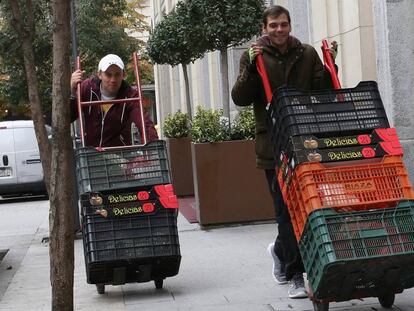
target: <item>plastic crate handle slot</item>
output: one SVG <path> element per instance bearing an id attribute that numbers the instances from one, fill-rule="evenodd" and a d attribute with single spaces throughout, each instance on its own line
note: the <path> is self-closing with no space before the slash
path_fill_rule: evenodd
<path id="1" fill-rule="evenodd" d="M 364 229 L 360 231 L 360 237 L 363 238 L 374 238 L 378 237 L 387 236 L 387 232 L 385 228 L 382 228 L 378 229 Z"/>

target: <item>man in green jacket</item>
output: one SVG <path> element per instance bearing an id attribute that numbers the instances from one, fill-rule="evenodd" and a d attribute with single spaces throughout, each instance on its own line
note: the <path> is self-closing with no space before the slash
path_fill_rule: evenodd
<path id="1" fill-rule="evenodd" d="M 278 235 L 275 242 L 269 245 L 268 250 L 273 259 L 273 277 L 278 284 L 290 283 L 288 294 L 290 298 L 303 298 L 307 296 L 304 286 L 303 274 L 304 269 L 288 211 L 283 201 L 280 189 L 275 177 L 275 161 L 267 124 L 266 98 L 262 82 L 256 68 L 255 60 L 258 53 L 262 54 L 266 70 L 273 94 L 278 87 L 289 86 L 304 90 L 331 88 L 332 85 L 329 74 L 325 69 L 316 51 L 312 46 L 302 43 L 296 38 L 290 35 L 291 29 L 291 23 L 289 11 L 281 6 L 271 6 L 263 12 L 263 35 L 241 56 L 239 76 L 232 90 L 232 99 L 237 106 L 246 106 L 253 104 L 256 123 L 256 151 L 257 167 L 264 170 L 272 196 L 278 225 Z"/>

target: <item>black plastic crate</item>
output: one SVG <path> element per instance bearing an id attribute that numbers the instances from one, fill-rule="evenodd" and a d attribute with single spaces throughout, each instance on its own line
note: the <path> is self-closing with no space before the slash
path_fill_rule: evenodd
<path id="1" fill-rule="evenodd" d="M 271 138 L 274 148 L 275 156 L 277 156 L 284 150 L 289 139 L 292 136 L 311 134 L 321 137 L 352 135 L 366 133 L 370 133 L 373 129 L 380 128 L 388 128 L 389 124 L 383 104 L 378 90 L 377 83 L 373 81 L 360 82 L 355 88 L 332 90 L 308 91 L 300 91 L 290 88 L 279 88 L 276 96 L 272 101 L 270 108 L 270 120 L 269 125 Z"/>
<path id="2" fill-rule="evenodd" d="M 398 292 L 414 286 L 414 201 L 403 201 L 395 208 L 390 208 L 356 212 L 337 212 L 332 209 L 317 209 L 309 215 L 299 243 L 299 247 L 311 289 L 315 298 L 330 301 L 341 301 L 360 297 L 381 296 L 387 293 Z"/>
<path id="3" fill-rule="evenodd" d="M 358 146 L 362 146 L 384 142 L 398 142 L 399 138 L 395 128 L 382 128 L 373 130 L 370 134 L 360 134 L 347 136 L 321 137 L 315 135 L 291 136 L 287 150 L 298 150 L 317 149 L 340 148 Z"/>
<path id="4" fill-rule="evenodd" d="M 103 206 L 111 206 L 117 204 L 127 204 L 135 202 L 144 202 L 148 201 L 155 202 L 158 198 L 168 196 L 175 196 L 172 184 L 165 184 L 163 185 L 148 186 L 140 187 L 137 189 L 126 191 L 124 190 L 114 191 L 88 192 L 81 195 L 80 198 L 81 205 L 83 208 L 92 206 L 96 207 Z"/>
<path id="5" fill-rule="evenodd" d="M 83 217 L 83 234 L 85 261 L 88 283 L 121 284 L 128 282 L 142 282 L 175 275 L 178 271 L 181 256 L 180 252 L 177 227 L 176 209 L 159 208 L 155 213 L 131 216 L 106 218 L 99 215 L 87 215 Z M 123 275 L 127 271 L 132 271 L 139 268 L 143 271 Z M 118 276 L 113 275 L 117 272 Z M 144 277 L 147 273 L 151 274 Z"/>
<path id="6" fill-rule="evenodd" d="M 82 215 L 92 216 L 93 215 L 100 215 L 105 218 L 113 218 L 129 216 L 146 215 L 154 214 L 158 211 L 165 208 L 162 204 L 158 198 L 153 200 L 141 201 L 130 201 L 132 202 L 97 206 L 90 205 L 82 206 Z"/>
<path id="7" fill-rule="evenodd" d="M 86 147 L 77 149 L 75 154 L 76 162 L 76 171 L 79 194 L 90 192 L 116 190 L 171 183 L 166 147 L 165 141 L 160 140 L 150 142 L 144 146 L 127 147 L 120 149 L 116 149 L 101 151 L 90 147 Z"/>
<path id="8" fill-rule="evenodd" d="M 112 261 L 137 259 L 151 257 L 179 255 L 179 248 L 175 209 L 159 209 L 156 214 L 113 218 L 106 218 L 98 215 L 94 216 L 84 216 L 83 227 L 86 251 L 86 256 L 90 264 Z"/>

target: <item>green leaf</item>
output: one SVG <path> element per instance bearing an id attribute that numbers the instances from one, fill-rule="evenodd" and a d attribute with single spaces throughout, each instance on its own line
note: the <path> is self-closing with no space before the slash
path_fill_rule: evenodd
<path id="1" fill-rule="evenodd" d="M 191 122 L 187 113 L 183 113 L 179 110 L 173 114 L 169 114 L 164 121 L 163 131 L 165 136 L 169 138 L 179 138 L 188 137 L 191 126 Z"/>

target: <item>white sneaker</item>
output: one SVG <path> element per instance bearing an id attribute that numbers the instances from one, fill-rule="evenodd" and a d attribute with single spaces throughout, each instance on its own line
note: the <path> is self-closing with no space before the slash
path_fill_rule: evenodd
<path id="1" fill-rule="evenodd" d="M 308 297 L 307 293 L 304 286 L 304 279 L 302 273 L 296 273 L 293 277 L 289 282 L 289 287 L 288 294 L 289 298 L 294 298 L 292 299 L 300 298 L 304 298 Z"/>
<path id="2" fill-rule="evenodd" d="M 274 248 L 274 243 L 272 243 L 268 245 L 267 252 L 268 250 L 269 255 L 271 255 L 273 260 L 272 275 L 275 280 L 277 284 L 281 285 L 287 283 L 285 272 L 285 266 L 283 262 L 282 263 L 276 254 L 275 255 Z"/>

